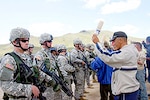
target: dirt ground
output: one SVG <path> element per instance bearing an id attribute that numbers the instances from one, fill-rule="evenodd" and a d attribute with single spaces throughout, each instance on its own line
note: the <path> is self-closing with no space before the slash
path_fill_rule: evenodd
<path id="1" fill-rule="evenodd" d="M 85 97 L 87 100 L 100 100 L 99 89 L 99 83 L 91 83 L 94 85 L 91 87 L 95 87 L 93 89 L 87 88 L 87 86 L 85 86 L 86 88 L 84 89 L 90 93 L 84 94 L 87 96 Z M 4 100 L 2 99 L 3 93 L 3 92 L 0 87 L 0 100 Z M 74 91 L 74 84 L 72 86 Z M 95 99 L 93 99 L 93 98 L 94 98 Z M 73 98 L 73 100 L 74 100 L 74 99 Z"/>
<path id="2" fill-rule="evenodd" d="M 92 89 L 86 87 L 85 90 L 89 92 L 90 93 L 85 94 L 86 97 L 84 97 L 88 100 L 100 100 L 99 87 L 99 83 L 92 83 L 94 88 Z M 150 83 L 146 82 L 146 83 L 148 94 L 150 94 Z M 0 100 L 2 100 L 3 92 L 0 88 Z M 74 86 L 73 84 L 73 88 L 74 90 Z M 149 98 L 149 100 L 150 100 L 150 99 Z"/>

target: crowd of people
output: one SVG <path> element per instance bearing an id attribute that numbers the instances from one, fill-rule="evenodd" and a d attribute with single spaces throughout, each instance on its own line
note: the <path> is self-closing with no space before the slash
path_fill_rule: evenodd
<path id="1" fill-rule="evenodd" d="M 73 50 L 68 50 L 65 44 L 59 44 L 52 46 L 53 38 L 52 34 L 46 33 L 40 35 L 39 42 L 42 48 L 33 54 L 34 44 L 29 43 L 30 37 L 30 32 L 26 29 L 17 27 L 11 30 L 10 35 L 10 41 L 14 48 L 12 52 L 7 53 L 1 58 L 0 71 L 0 86 L 4 93 L 3 99 L 6 100 L 73 100 L 71 99 L 80 100 L 86 100 L 84 94 L 90 92 L 85 90 L 85 86 L 87 83 L 87 87 L 93 89 L 90 79 L 91 76 L 94 82 L 99 82 L 100 86 L 100 100 L 148 100 L 148 96 L 146 87 L 145 83 L 146 79 L 145 74 L 145 69 L 147 66 L 149 74 L 150 72 L 149 64 L 150 60 L 150 54 L 149 56 L 150 48 L 150 37 L 147 37 L 146 44 L 144 41 L 141 43 L 136 41 L 128 45 L 127 34 L 121 31 L 114 32 L 112 39 L 110 40 L 111 44 L 107 41 L 101 43 L 97 35 L 93 34 L 92 38 L 93 44 L 85 44 L 78 38 L 73 40 Z M 142 43 L 147 52 L 148 53 L 143 52 L 142 47 Z M 76 85 L 74 91 L 72 89 L 72 84 Z M 150 82 L 150 75 L 147 80 Z"/>
<path id="2" fill-rule="evenodd" d="M 95 56 L 94 51 L 94 45 L 90 44 L 86 45 L 83 44 L 81 40 L 77 38 L 72 41 L 73 43 L 74 48 L 69 52 L 64 44 L 59 44 L 52 46 L 53 39 L 52 35 L 48 33 L 44 33 L 40 35 L 39 42 L 42 48 L 33 54 L 34 46 L 32 43 L 29 43 L 30 38 L 30 34 L 28 30 L 26 29 L 17 27 L 17 28 L 12 29 L 10 33 L 10 39 L 9 39 L 14 48 L 15 49 L 11 52 L 4 55 L 1 60 L 0 75 L 0 86 L 4 93 L 3 99 L 6 100 L 33 100 L 31 99 L 38 100 L 72 100 L 73 98 L 76 100 L 86 100 L 84 97 L 84 93 L 88 93 L 88 91 L 85 91 L 85 81 L 86 81 L 88 88 L 92 88 L 92 84 L 90 82 L 90 76 L 94 73 L 96 73 L 91 70 L 90 66 L 90 62 L 94 59 Z M 75 90 L 73 93 L 72 89 L 72 85 L 70 85 L 74 83 L 75 85 Z M 44 68 L 46 68 L 50 74 L 50 75 L 45 72 Z"/>

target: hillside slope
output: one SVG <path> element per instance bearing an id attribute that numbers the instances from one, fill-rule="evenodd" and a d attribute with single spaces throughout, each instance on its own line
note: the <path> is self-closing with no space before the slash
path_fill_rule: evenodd
<path id="1" fill-rule="evenodd" d="M 84 44 L 92 43 L 91 38 L 94 31 L 82 31 L 78 33 L 69 33 L 59 37 L 54 37 L 53 44 L 53 45 L 60 44 L 65 44 L 67 48 L 72 48 L 73 46 L 73 40 L 77 38 L 81 39 L 82 40 Z M 99 36 L 101 42 L 105 41 L 109 41 L 112 36 L 113 32 L 108 31 L 104 30 L 104 32 L 103 30 Z M 12 51 L 13 47 L 11 44 L 2 44 L 4 45 L 0 45 L 0 56 L 1 56 L 8 52 Z M 40 49 L 39 38 L 40 37 L 31 36 L 30 43 L 34 44 L 35 46 L 34 52 L 35 52 Z M 145 39 L 139 38 L 129 37 L 128 39 L 130 44 L 131 41 L 138 41 L 140 42 Z"/>

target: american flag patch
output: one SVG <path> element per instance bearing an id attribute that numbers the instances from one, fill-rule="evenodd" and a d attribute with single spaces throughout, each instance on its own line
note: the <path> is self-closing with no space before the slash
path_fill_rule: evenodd
<path id="1" fill-rule="evenodd" d="M 5 67 L 11 70 L 14 70 L 14 66 L 13 66 L 10 64 L 6 64 Z"/>

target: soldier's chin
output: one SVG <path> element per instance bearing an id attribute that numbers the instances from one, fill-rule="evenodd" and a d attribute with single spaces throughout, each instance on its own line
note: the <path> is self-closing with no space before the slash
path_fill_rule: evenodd
<path id="1" fill-rule="evenodd" d="M 29 49 L 27 48 L 22 48 L 23 51 L 27 51 Z"/>

